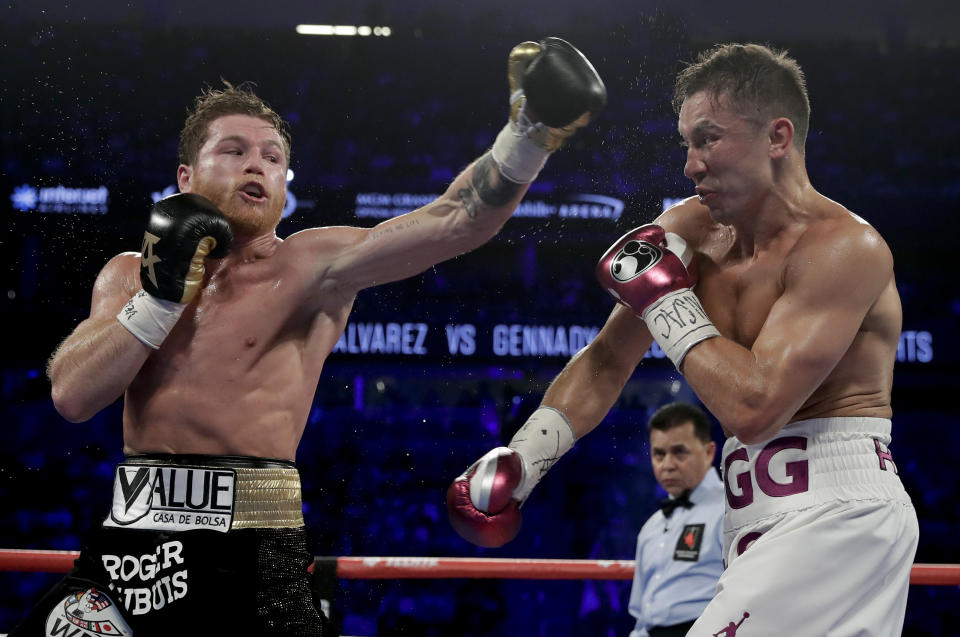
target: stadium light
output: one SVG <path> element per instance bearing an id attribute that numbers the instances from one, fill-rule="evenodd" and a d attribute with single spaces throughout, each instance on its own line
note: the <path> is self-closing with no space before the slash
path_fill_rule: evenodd
<path id="1" fill-rule="evenodd" d="M 389 37 L 392 33 L 391 27 L 385 26 L 376 26 L 330 25 L 305 24 L 296 25 L 296 33 L 303 35 L 346 36 L 368 36 Z"/>

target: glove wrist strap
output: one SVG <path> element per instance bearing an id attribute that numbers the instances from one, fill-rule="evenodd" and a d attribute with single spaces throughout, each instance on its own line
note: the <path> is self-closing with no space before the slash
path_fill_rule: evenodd
<path id="1" fill-rule="evenodd" d="M 529 418 L 511 440 L 508 447 L 518 453 L 523 465 L 523 479 L 514 491 L 513 497 L 522 503 L 540 480 L 559 458 L 573 447 L 575 440 L 574 432 L 566 416 L 558 410 L 552 407 L 540 406 Z"/>
<path id="2" fill-rule="evenodd" d="M 117 316 L 120 323 L 139 340 L 153 349 L 158 349 L 177 321 L 187 305 L 157 298 L 141 289 L 130 299 Z"/>
<path id="3" fill-rule="evenodd" d="M 521 184 L 530 183 L 535 179 L 545 164 L 551 153 L 537 144 L 528 134 L 527 130 L 519 123 L 511 121 L 498 134 L 491 151 L 492 156 L 497 165 L 502 176 L 512 182 Z"/>
<path id="4" fill-rule="evenodd" d="M 653 337 L 678 370 L 688 351 L 699 342 L 721 335 L 704 311 L 698 298 L 690 288 L 683 288 L 666 294 L 649 306 L 643 313 L 642 317 Z"/>

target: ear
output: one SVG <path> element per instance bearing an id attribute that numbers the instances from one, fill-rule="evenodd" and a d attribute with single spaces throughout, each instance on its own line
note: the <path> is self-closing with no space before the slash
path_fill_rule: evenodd
<path id="1" fill-rule="evenodd" d="M 712 465 L 716 452 L 716 443 L 712 440 L 706 445 L 707 455 L 709 459 L 709 464 Z"/>
<path id="2" fill-rule="evenodd" d="M 771 121 L 769 125 L 769 139 L 770 143 L 769 152 L 771 158 L 780 158 L 786 155 L 791 146 L 794 135 L 794 127 L 792 121 L 788 118 L 782 116 Z"/>
<path id="3" fill-rule="evenodd" d="M 178 165 L 177 174 L 177 179 L 179 190 L 182 192 L 191 192 L 192 178 L 192 167 L 184 164 Z"/>

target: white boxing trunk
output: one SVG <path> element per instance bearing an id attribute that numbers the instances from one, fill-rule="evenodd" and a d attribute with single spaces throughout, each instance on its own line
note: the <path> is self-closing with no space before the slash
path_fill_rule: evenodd
<path id="1" fill-rule="evenodd" d="M 905 612 L 910 572 L 917 546 L 918 528 L 916 513 L 900 480 L 889 449 L 891 421 L 877 418 L 824 418 L 790 423 L 772 440 L 748 446 L 733 437 L 724 445 L 722 463 L 727 505 L 724 521 L 724 552 L 727 568 L 718 582 L 717 594 L 687 636 L 693 637 L 783 635 L 901 635 Z"/>

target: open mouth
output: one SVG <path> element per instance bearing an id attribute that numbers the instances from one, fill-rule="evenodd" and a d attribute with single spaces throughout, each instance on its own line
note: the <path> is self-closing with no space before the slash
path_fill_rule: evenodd
<path id="1" fill-rule="evenodd" d="M 263 186 L 259 182 L 250 181 L 241 186 L 240 190 L 241 194 L 245 196 L 245 198 L 258 202 L 263 201 L 267 199 L 266 192 Z"/>

